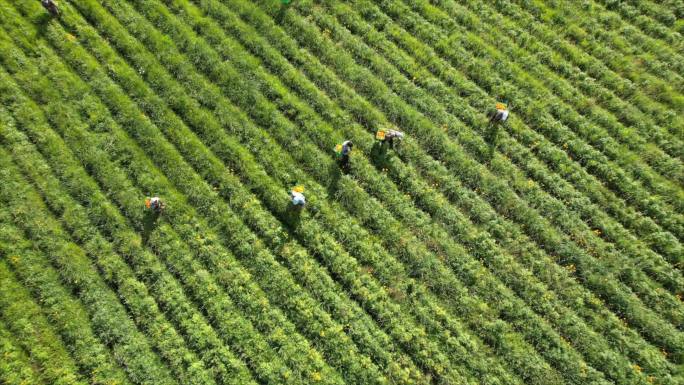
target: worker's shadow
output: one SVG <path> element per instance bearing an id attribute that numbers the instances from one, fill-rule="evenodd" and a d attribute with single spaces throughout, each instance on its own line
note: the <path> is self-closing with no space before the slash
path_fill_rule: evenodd
<path id="1" fill-rule="evenodd" d="M 291 230 L 297 228 L 301 222 L 302 214 L 306 207 L 297 206 L 289 204 L 284 214 L 283 219 L 287 227 Z"/>
<path id="2" fill-rule="evenodd" d="M 329 198 L 333 198 L 336 194 L 338 189 L 338 185 L 339 181 L 342 176 L 343 170 L 337 162 L 330 163 L 328 170 L 328 177 L 327 190 L 327 194 Z"/>
<path id="3" fill-rule="evenodd" d="M 281 4 L 280 8 L 275 16 L 276 23 L 278 24 L 282 24 L 284 17 L 287 12 L 290 5 L 291 4 Z"/>
<path id="4" fill-rule="evenodd" d="M 143 220 L 142 241 L 144 246 L 146 245 L 152 232 L 156 227 L 160 217 L 160 213 L 155 211 L 146 211 Z"/>
<path id="5" fill-rule="evenodd" d="M 388 150 L 389 146 L 385 143 L 381 142 L 375 142 L 371 150 L 370 157 L 375 167 L 379 170 L 389 168 L 390 164 L 389 158 L 389 154 Z"/>
<path id="6" fill-rule="evenodd" d="M 43 38 L 47 36 L 49 23 L 57 18 L 46 12 L 39 16 L 36 20 L 36 27 L 38 37 Z M 58 20 L 55 22 L 59 22 Z"/>
<path id="7" fill-rule="evenodd" d="M 499 143 L 499 137 L 500 125 L 495 123 L 491 123 L 486 126 L 484 138 L 488 145 L 487 151 L 484 155 L 485 159 L 484 159 L 488 164 L 493 158 Z"/>

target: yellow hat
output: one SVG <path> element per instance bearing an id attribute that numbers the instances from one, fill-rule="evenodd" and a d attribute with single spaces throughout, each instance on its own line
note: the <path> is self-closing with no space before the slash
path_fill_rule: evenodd
<path id="1" fill-rule="evenodd" d="M 385 131 L 383 130 L 378 130 L 376 134 L 376 139 L 380 140 L 384 140 L 385 138 Z"/>
<path id="2" fill-rule="evenodd" d="M 304 187 L 302 186 L 295 186 L 293 189 L 294 192 L 302 193 L 304 191 Z"/>
<path id="3" fill-rule="evenodd" d="M 506 109 L 506 105 L 502 103 L 496 103 L 496 109 L 500 110 L 504 110 Z"/>

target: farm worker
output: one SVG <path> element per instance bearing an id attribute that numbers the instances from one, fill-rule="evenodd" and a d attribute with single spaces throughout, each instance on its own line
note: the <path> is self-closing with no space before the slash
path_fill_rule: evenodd
<path id="1" fill-rule="evenodd" d="M 496 110 L 492 115 L 491 120 L 490 118 L 490 123 L 505 123 L 508 117 L 509 113 L 507 109 L 505 104 L 501 103 L 497 103 L 496 106 Z"/>
<path id="2" fill-rule="evenodd" d="M 53 16 L 59 16 L 59 12 L 58 5 L 55 0 L 41 0 L 41 3 L 44 8 Z"/>
<path id="3" fill-rule="evenodd" d="M 342 166 L 347 166 L 349 161 L 349 156 L 353 148 L 353 144 L 351 140 L 346 140 L 348 141 L 344 141 L 341 145 L 338 144 L 335 149 L 336 153 L 337 153 L 339 158 L 340 158 L 340 162 Z"/>
<path id="4" fill-rule="evenodd" d="M 306 200 L 304 195 L 303 194 L 303 188 L 298 186 L 294 188 L 293 188 L 291 192 L 290 193 L 291 201 L 295 208 L 303 208 L 306 203 Z"/>
<path id="5" fill-rule="evenodd" d="M 159 197 L 151 197 L 153 198 L 148 198 L 145 200 L 145 204 L 147 208 L 159 213 L 163 210 L 164 206 L 163 202 L 161 201 Z"/>
<path id="6" fill-rule="evenodd" d="M 380 130 L 375 136 L 385 143 L 389 143 L 388 144 L 390 148 L 394 148 L 394 140 L 402 141 L 404 137 L 404 133 L 397 130 L 389 129 L 387 130 Z"/>

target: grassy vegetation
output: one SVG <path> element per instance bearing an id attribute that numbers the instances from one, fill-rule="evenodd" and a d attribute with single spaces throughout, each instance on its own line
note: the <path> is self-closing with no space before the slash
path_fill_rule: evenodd
<path id="1" fill-rule="evenodd" d="M 524 2 L 361 0 L 348 1 L 194 0 L 61 0 L 61 17 L 51 18 L 37 1 L 0 0 L 0 355 L 0 382 L 11 384 L 597 384 L 678 384 L 684 382 L 684 140 L 681 5 L 646 1 Z M 393 150 L 374 140 L 377 128 L 398 127 L 407 137 Z M 508 100 L 512 115 L 503 127 L 489 126 L 486 114 L 501 99 Z M 341 168 L 332 149 L 347 138 L 355 143 L 348 168 Z M 304 186 L 308 205 L 301 211 L 293 210 L 287 194 L 294 185 Z M 167 207 L 160 216 L 145 209 L 144 198 L 159 195 Z"/>

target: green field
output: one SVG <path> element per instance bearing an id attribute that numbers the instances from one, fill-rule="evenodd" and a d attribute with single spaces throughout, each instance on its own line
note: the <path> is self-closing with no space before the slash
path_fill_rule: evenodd
<path id="1" fill-rule="evenodd" d="M 680 0 L 489 1 L 485 0 L 292 0 L 288 5 L 278 0 L 60 0 L 61 16 L 52 18 L 37 0 L 0 0 L 0 384 L 128 385 L 405 384 L 429 385 L 684 384 L 684 2 Z M 393 150 L 375 140 L 377 129 L 395 127 L 407 135 Z M 500 101 L 507 101 L 511 118 L 502 126 L 489 125 L 487 113 Z M 341 167 L 333 149 L 348 138 L 355 143 L 348 167 Z M 303 186 L 308 204 L 300 211 L 293 209 L 288 193 L 295 186 Z M 146 197 L 159 196 L 167 207 L 159 216 L 144 207 Z"/>

